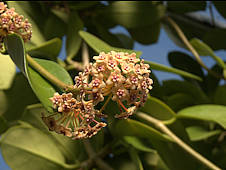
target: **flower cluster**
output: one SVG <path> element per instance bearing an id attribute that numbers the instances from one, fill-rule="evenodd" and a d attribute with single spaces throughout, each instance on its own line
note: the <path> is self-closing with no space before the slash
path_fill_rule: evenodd
<path id="1" fill-rule="evenodd" d="M 53 118 L 56 114 L 46 117 L 42 117 L 49 129 L 75 139 L 88 138 L 96 134 L 101 128 L 106 126 L 106 123 L 98 122 L 97 119 L 106 115 L 103 112 L 104 108 L 110 100 L 115 101 L 119 107 L 120 113 L 115 115 L 116 118 L 126 119 L 135 112 L 138 107 L 143 106 L 146 101 L 148 92 L 152 87 L 153 82 L 149 75 L 150 74 L 149 65 L 144 63 L 144 61 L 137 58 L 135 53 L 129 54 L 128 53 L 111 51 L 112 52 L 106 53 L 102 52 L 97 56 L 92 57 L 96 61 L 85 67 L 84 71 L 79 73 L 79 75 L 75 77 L 75 82 L 74 89 L 77 89 L 78 93 L 65 93 L 61 95 L 57 93 L 50 99 L 59 117 L 57 119 Z M 108 96 L 106 101 L 100 110 L 97 110 L 98 104 L 104 101 L 105 96 Z"/>
<path id="2" fill-rule="evenodd" d="M 30 24 L 26 18 L 25 20 L 23 16 L 16 13 L 14 8 L 7 8 L 7 4 L 6 6 L 3 2 L 0 2 L 0 43 L 2 43 L 5 36 L 9 35 L 7 34 L 15 33 L 20 35 L 26 43 L 29 39 L 30 40 L 32 34 L 31 27 L 32 27 L 31 24 Z"/>

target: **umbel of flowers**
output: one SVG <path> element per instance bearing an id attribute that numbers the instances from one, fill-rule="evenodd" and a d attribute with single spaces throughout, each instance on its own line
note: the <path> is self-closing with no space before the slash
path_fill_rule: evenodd
<path id="1" fill-rule="evenodd" d="M 32 35 L 31 25 L 26 18 L 25 20 L 23 16 L 16 13 L 14 8 L 7 8 L 7 5 L 2 2 L 0 2 L 0 50 L 2 47 L 3 39 L 9 34 L 15 33 L 20 35 L 23 39 L 25 43 L 26 42 L 29 41 Z"/>
<path id="2" fill-rule="evenodd" d="M 147 94 L 152 87 L 153 81 L 149 76 L 150 72 L 148 64 L 144 64 L 144 60 L 137 58 L 135 53 L 129 54 L 128 53 L 112 51 L 108 53 L 101 52 L 98 56 L 94 56 L 93 58 L 95 62 L 90 64 L 81 72 L 75 78 L 75 82 L 74 89 L 78 90 L 78 93 L 63 93 L 61 96 L 59 93 L 55 93 L 51 100 L 54 109 L 56 109 L 56 113 L 47 117 L 43 116 L 42 118 L 51 131 L 54 131 L 58 133 L 63 134 L 74 139 L 89 138 L 97 133 L 101 128 L 106 126 L 107 124 L 96 120 L 102 117 L 105 117 L 104 109 L 110 100 L 117 102 L 120 112 L 115 115 L 115 118 L 126 118 L 134 113 L 138 107 L 143 106 L 147 99 Z M 96 108 L 99 103 L 104 102 L 105 96 L 107 98 L 101 109 L 97 110 Z"/>

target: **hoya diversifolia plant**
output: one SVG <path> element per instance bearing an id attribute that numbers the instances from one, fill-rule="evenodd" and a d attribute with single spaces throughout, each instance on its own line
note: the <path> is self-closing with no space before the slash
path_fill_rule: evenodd
<path id="1" fill-rule="evenodd" d="M 0 68 L 6 70 L 3 80 L 0 84 L 5 83 L 11 67 L 15 68 L 14 62 L 22 73 L 17 73 L 14 83 L 10 89 L 10 81 L 0 92 L 0 145 L 3 157 L 11 168 L 22 170 L 32 169 L 36 170 L 45 169 L 49 170 L 56 169 L 88 169 L 95 168 L 107 170 L 125 168 L 125 163 L 129 160 L 128 164 L 140 170 L 146 169 L 173 170 L 209 169 L 220 170 L 225 165 L 224 136 L 226 107 L 219 104 L 224 104 L 224 87 L 215 87 L 220 79 L 225 79 L 226 68 L 223 60 L 219 57 L 203 42 L 197 39 L 188 40 L 176 22 L 164 12 L 168 10 L 172 13 L 170 2 L 167 9 L 161 2 L 134 2 L 118 1 L 109 3 L 109 6 L 104 6 L 97 2 L 78 2 L 18 2 L 8 1 L 8 5 L 15 8 L 8 8 L 7 4 L 0 1 L 0 45 L 1 51 L 0 60 L 12 64 L 8 66 L 0 61 Z M 169 53 L 169 59 L 174 68 L 143 60 L 139 51 L 129 50 L 130 46 L 129 40 L 135 40 L 144 44 L 157 35 L 156 28 L 160 29 L 160 21 L 162 25 L 167 23 L 179 39 L 192 53 L 197 61 L 182 53 L 176 52 Z M 186 81 L 169 80 L 161 84 L 149 68 L 173 73 L 181 75 Z M 109 28 L 118 24 L 123 26 L 131 33 L 132 38 L 125 36 L 108 33 Z M 199 55 L 211 55 L 218 65 L 211 70 L 203 63 Z M 61 47 L 61 37 L 67 35 L 66 44 L 67 58 L 62 60 L 57 57 Z M 144 20 L 139 14 L 144 12 L 150 15 L 149 11 L 154 17 L 154 24 L 147 23 L 152 19 Z M 106 40 L 109 44 L 94 36 L 91 32 Z M 207 69 L 208 75 L 204 75 L 202 68 Z M 137 36 L 144 32 L 144 36 Z M 199 123 L 200 119 L 206 123 Z M 2 106 L 7 105 L 7 110 Z M 150 29 L 151 33 L 145 33 Z"/>

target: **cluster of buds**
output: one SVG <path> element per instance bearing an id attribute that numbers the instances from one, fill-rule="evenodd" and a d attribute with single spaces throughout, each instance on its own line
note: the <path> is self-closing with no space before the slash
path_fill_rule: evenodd
<path id="1" fill-rule="evenodd" d="M 7 8 L 7 5 L 2 2 L 0 2 L 0 42 L 2 45 L 3 41 L 4 37 L 5 37 L 9 34 L 15 33 L 20 35 L 23 39 L 25 43 L 26 42 L 30 40 L 32 34 L 31 27 L 32 27 L 31 24 L 30 24 L 26 18 L 25 20 L 23 16 L 16 13 L 14 8 Z"/>
<path id="2" fill-rule="evenodd" d="M 101 52 L 99 55 L 92 58 L 96 61 L 94 63 L 90 63 L 79 75 L 75 77 L 75 85 L 73 86 L 79 93 L 65 93 L 61 95 L 57 93 L 50 99 L 56 112 L 57 112 L 58 118 L 54 118 L 56 114 L 46 117 L 42 117 L 49 129 L 75 139 L 89 138 L 97 133 L 101 128 L 106 126 L 107 124 L 96 120 L 106 115 L 103 112 L 104 108 L 110 100 L 111 100 L 117 103 L 120 111 L 120 113 L 116 113 L 115 118 L 126 119 L 135 112 L 138 107 L 143 106 L 146 101 L 148 92 L 152 87 L 153 81 L 149 77 L 150 72 L 148 64 L 144 64 L 144 60 L 137 59 L 135 53 L 129 54 L 128 53 L 112 51 L 108 53 Z M 105 96 L 108 96 L 106 101 L 100 110 L 96 109 L 98 104 L 104 101 Z"/>

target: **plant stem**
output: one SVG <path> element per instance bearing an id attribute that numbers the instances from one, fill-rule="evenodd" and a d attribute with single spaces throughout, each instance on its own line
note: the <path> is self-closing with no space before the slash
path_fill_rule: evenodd
<path id="1" fill-rule="evenodd" d="M 89 156 L 90 160 L 87 162 L 91 162 L 89 161 L 94 160 L 99 168 L 105 170 L 113 170 L 108 164 L 104 162 L 101 158 L 97 157 L 97 155 L 94 151 L 88 139 L 84 140 L 83 139 L 83 143 L 85 147 L 86 151 Z"/>
<path id="2" fill-rule="evenodd" d="M 176 22 L 169 17 L 166 17 L 166 20 L 170 23 L 177 33 L 178 35 L 186 46 L 192 53 L 195 57 L 198 63 L 211 74 L 216 77 L 218 78 L 222 78 L 223 77 L 219 75 L 211 70 L 204 64 L 196 50 L 195 50 L 186 37 L 180 28 L 176 23 Z"/>
<path id="3" fill-rule="evenodd" d="M 175 143 L 176 143 L 181 147 L 195 158 L 205 165 L 207 167 L 211 169 L 212 170 L 222 170 L 204 157 L 194 150 L 188 145 L 185 143 L 172 132 L 167 128 L 167 126 L 162 123 L 163 122 L 159 120 L 152 117 L 151 116 L 141 112 L 138 112 L 136 115 L 141 118 L 153 124 L 163 132 L 173 139 Z"/>
<path id="4" fill-rule="evenodd" d="M 26 58 L 29 64 L 44 77 L 52 83 L 58 87 L 64 90 L 69 91 L 76 91 L 76 89 L 75 89 L 71 86 L 66 84 L 50 73 L 44 68 L 39 64 L 30 56 L 27 54 Z"/>
<path id="5" fill-rule="evenodd" d="M 102 113 L 102 112 L 105 108 L 109 102 L 112 97 L 112 92 L 108 97 L 105 103 L 101 108 L 99 112 Z"/>

